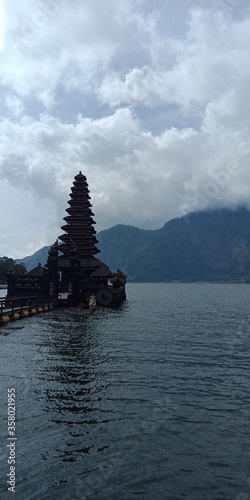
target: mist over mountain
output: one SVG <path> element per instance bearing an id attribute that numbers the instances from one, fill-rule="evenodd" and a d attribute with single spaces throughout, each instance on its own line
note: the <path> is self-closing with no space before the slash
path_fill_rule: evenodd
<path id="1" fill-rule="evenodd" d="M 101 232 L 97 236 L 99 242 L 98 246 L 101 251 L 98 257 L 114 271 L 119 268 L 126 272 L 130 282 L 185 281 L 250 281 L 250 211 L 243 207 L 233 211 L 225 209 L 192 213 L 185 217 L 170 220 L 161 228 L 157 230 L 143 230 L 129 225 L 117 225 Z M 44 247 L 33 255 L 22 259 L 16 259 L 17 263 L 24 262 L 28 270 L 36 266 L 40 262 L 45 265 L 49 247 Z"/>

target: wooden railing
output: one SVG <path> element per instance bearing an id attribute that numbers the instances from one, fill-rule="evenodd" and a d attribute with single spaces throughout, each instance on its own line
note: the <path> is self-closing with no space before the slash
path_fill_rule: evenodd
<path id="1" fill-rule="evenodd" d="M 26 297 L 21 297 L 9 298 L 5 297 L 0 299 L 0 320 L 4 315 L 12 316 L 15 314 L 20 314 L 26 311 L 30 312 L 34 310 L 38 311 L 39 309 L 46 310 L 46 308 L 50 308 L 52 305 L 52 299 L 49 297 L 31 296 Z"/>

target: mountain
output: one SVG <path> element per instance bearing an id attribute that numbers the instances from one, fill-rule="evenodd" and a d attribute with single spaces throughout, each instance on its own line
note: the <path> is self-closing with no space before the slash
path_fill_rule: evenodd
<path id="1" fill-rule="evenodd" d="M 31 256 L 27 256 L 21 259 L 15 259 L 16 264 L 24 263 L 26 267 L 27 271 L 29 271 L 35 267 L 40 263 L 43 265 L 47 262 L 48 252 L 50 248 L 50 246 L 46 246 L 37 251 L 32 255 Z"/>
<path id="2" fill-rule="evenodd" d="M 98 246 L 102 253 L 97 256 L 113 270 L 119 268 L 128 274 L 129 281 L 140 282 L 173 281 L 250 281 L 250 212 L 244 207 L 234 211 L 225 209 L 192 213 L 185 217 L 171 220 L 158 230 L 143 230 L 132 226 L 118 225 L 106 230 L 102 231 L 97 235 L 99 242 Z M 45 247 L 32 256 L 16 261 L 25 263 L 28 270 L 40 262 L 45 264 L 49 247 Z"/>

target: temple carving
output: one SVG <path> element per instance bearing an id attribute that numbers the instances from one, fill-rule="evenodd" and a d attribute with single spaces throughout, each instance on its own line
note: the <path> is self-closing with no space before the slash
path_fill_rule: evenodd
<path id="1" fill-rule="evenodd" d="M 92 208 L 87 180 L 81 171 L 75 177 L 68 202 L 67 215 L 64 219 L 66 223 L 61 228 L 64 232 L 59 238 L 60 242 L 56 241 L 49 250 L 47 262 L 44 267 L 40 264 L 25 275 L 20 276 L 9 276 L 8 289 L 8 297 L 38 294 L 52 297 L 55 305 L 76 306 L 88 307 L 94 296 L 97 306 L 120 306 L 126 298 L 125 287 L 127 277 L 122 271 L 112 272 L 107 265 L 95 256 L 101 252 L 97 246 L 98 242 L 96 235 L 94 216 Z"/>

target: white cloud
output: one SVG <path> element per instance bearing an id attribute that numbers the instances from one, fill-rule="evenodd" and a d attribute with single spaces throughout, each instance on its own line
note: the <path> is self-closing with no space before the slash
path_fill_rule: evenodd
<path id="1" fill-rule="evenodd" d="M 249 99 L 250 18 L 242 2 L 233 9 L 205 8 L 203 2 L 182 0 L 173 7 L 173 2 L 129 0 L 81 1 L 52 0 L 46 2 L 9 0 L 3 2 L 3 28 L 5 43 L 0 55 L 1 70 L 0 83 L 2 96 L 0 139 L 0 171 L 4 194 L 1 203 L 7 217 L 2 223 L 2 247 L 18 258 L 50 243 L 60 234 L 70 189 L 75 175 L 82 170 L 88 178 L 98 230 L 119 223 L 133 224 L 146 228 L 158 228 L 169 219 L 193 209 L 247 203 L 249 198 Z M 39 220 L 39 236 L 31 238 L 37 227 Z M 19 230 L 26 223 L 26 234 Z M 170 112 L 174 122 L 170 126 Z"/>
<path id="2" fill-rule="evenodd" d="M 1 80 L 6 85 L 11 85 L 17 93 L 25 96 L 32 92 L 40 99 L 45 107 L 50 108 L 54 101 L 56 89 L 59 84 L 68 90 L 77 88 L 81 90 L 90 91 L 97 80 L 111 61 L 117 47 L 125 38 L 124 21 L 130 24 L 129 18 L 132 4 L 131 0 L 125 0 L 118 2 L 107 0 L 101 3 L 97 0 L 77 2 L 63 2 L 59 0 L 51 0 L 51 2 L 41 2 L 34 0 L 28 3 L 23 1 L 18 4 L 17 0 L 9 0 L 5 5 L 7 21 L 6 28 L 5 51 L 2 56 L 2 63 Z M 137 0 L 136 5 L 142 3 Z"/>
<path id="3" fill-rule="evenodd" d="M 18 116 L 22 115 L 24 111 L 24 107 L 22 102 L 19 98 L 14 95 L 8 94 L 5 99 L 5 104 L 10 114 L 10 115 L 18 117 Z"/>
<path id="4" fill-rule="evenodd" d="M 194 104 L 206 107 L 207 103 L 213 102 L 224 98 L 225 93 L 233 90 L 237 92 L 243 85 L 246 91 L 250 76 L 250 71 L 248 62 L 250 48 L 250 19 L 239 22 L 231 22 L 220 12 L 202 11 L 193 11 L 190 15 L 189 29 L 185 41 L 176 43 L 170 43 L 169 51 L 170 55 L 175 50 L 176 56 L 171 68 L 166 69 L 161 66 L 146 66 L 131 69 L 123 78 L 116 72 L 106 76 L 103 80 L 99 90 L 99 96 L 100 100 L 112 106 L 143 103 L 152 107 L 158 104 L 165 105 L 172 103 L 176 103 L 186 109 Z M 168 59 L 168 52 L 165 58 Z"/>

